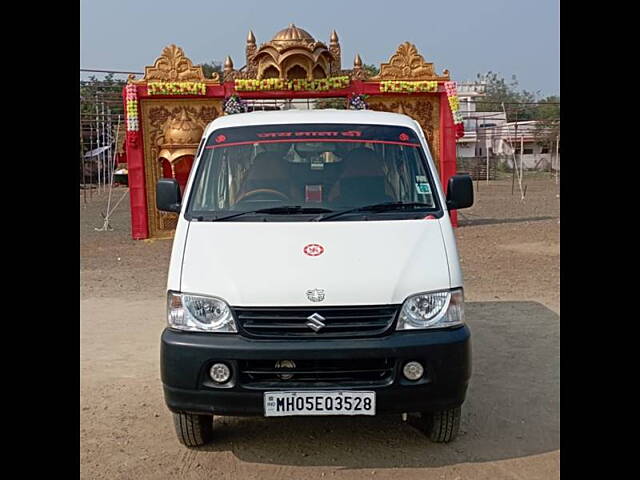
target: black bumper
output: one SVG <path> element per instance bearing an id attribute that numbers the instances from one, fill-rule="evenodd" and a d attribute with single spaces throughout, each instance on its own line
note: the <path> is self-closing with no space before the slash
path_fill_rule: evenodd
<path id="1" fill-rule="evenodd" d="M 416 332 L 397 332 L 384 337 L 360 339 L 275 340 L 252 340 L 239 335 L 190 333 L 164 329 L 161 344 L 161 375 L 167 407 L 174 412 L 209 413 L 220 415 L 264 415 L 263 396 L 264 391 L 305 389 L 288 387 L 286 381 L 282 381 L 280 386 L 262 390 L 244 385 L 239 370 L 241 362 L 253 360 L 336 360 L 389 358 L 393 363 L 393 373 L 386 384 L 361 387 L 335 385 L 328 388 L 309 385 L 309 390 L 376 390 L 376 408 L 378 413 L 394 413 L 432 411 L 458 406 L 464 402 L 471 369 L 470 330 L 465 326 L 457 329 Z M 224 361 L 233 370 L 233 379 L 226 387 L 216 387 L 206 374 L 209 368 L 215 361 Z M 425 367 L 425 377 L 417 382 L 406 381 L 401 373 L 403 364 L 411 360 L 420 361 Z"/>

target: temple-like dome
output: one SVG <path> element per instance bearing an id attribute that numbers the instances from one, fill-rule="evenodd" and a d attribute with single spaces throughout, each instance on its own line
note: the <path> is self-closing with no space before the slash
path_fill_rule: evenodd
<path id="1" fill-rule="evenodd" d="M 278 32 L 271 41 L 261 45 L 248 59 L 248 63 L 254 71 L 257 79 L 270 78 L 279 78 L 284 80 L 299 79 L 311 80 L 330 76 L 332 64 L 337 58 L 323 42 L 317 41 L 305 30 L 290 23 L 289 27 Z M 337 43 L 337 35 L 334 35 L 335 39 L 332 48 L 337 49 L 335 55 L 339 54 L 339 47 Z M 248 47 L 253 47 L 252 38 L 248 38 Z"/>
<path id="2" fill-rule="evenodd" d="M 283 44 L 285 45 L 290 42 L 313 42 L 316 40 L 306 31 L 298 27 L 297 28 L 292 22 L 287 28 L 280 31 L 274 36 L 271 42 L 278 44 Z"/>

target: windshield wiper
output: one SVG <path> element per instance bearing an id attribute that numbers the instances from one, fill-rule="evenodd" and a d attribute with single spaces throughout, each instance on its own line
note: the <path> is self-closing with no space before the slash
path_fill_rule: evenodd
<path id="1" fill-rule="evenodd" d="M 218 217 L 207 217 L 206 220 L 204 216 L 197 216 L 199 221 L 222 221 L 249 214 L 283 214 L 306 213 L 320 213 L 333 212 L 333 210 L 321 207 L 303 207 L 299 205 L 294 206 L 282 206 L 258 209 L 249 211 L 245 211 Z"/>
<path id="2" fill-rule="evenodd" d="M 363 212 L 368 211 L 379 212 L 405 209 L 418 207 L 429 208 L 433 208 L 433 206 L 429 204 L 417 202 L 405 202 L 400 201 L 396 202 L 386 202 L 362 206 L 339 211 L 325 215 L 321 215 L 310 220 L 311 221 L 323 221 L 346 214 L 356 212 Z"/>

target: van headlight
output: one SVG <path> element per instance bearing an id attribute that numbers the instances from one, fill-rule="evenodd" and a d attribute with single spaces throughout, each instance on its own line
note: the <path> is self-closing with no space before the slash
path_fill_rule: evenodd
<path id="1" fill-rule="evenodd" d="M 236 333 L 237 329 L 233 315 L 229 306 L 224 300 L 214 297 L 178 293 L 169 291 L 168 296 L 167 309 L 168 323 L 169 327 L 181 330 L 222 333 Z"/>
<path id="2" fill-rule="evenodd" d="M 407 298 L 403 304 L 398 321 L 397 330 L 403 330 L 437 328 L 444 328 L 464 324 L 464 303 L 463 290 L 459 288 L 450 290 L 418 294 Z"/>

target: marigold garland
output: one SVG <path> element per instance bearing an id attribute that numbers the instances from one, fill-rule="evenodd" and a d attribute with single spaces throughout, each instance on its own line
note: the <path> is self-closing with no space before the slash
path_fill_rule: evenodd
<path id="1" fill-rule="evenodd" d="M 137 143 L 139 132 L 138 100 L 136 86 L 132 84 L 128 84 L 125 88 L 126 112 L 126 137 L 129 144 L 135 147 Z"/>
<path id="2" fill-rule="evenodd" d="M 285 80 L 277 78 L 264 79 L 260 80 L 252 79 L 235 79 L 235 91 L 273 91 L 282 90 L 305 91 L 328 91 L 332 89 L 337 89 L 346 88 L 350 82 L 349 76 L 339 76 L 322 79 L 317 79 L 311 80 L 301 79 Z"/>
<path id="3" fill-rule="evenodd" d="M 438 81 L 380 81 L 380 91 L 383 92 L 403 93 L 426 92 L 436 92 L 438 87 Z"/>
<path id="4" fill-rule="evenodd" d="M 457 95 L 457 87 L 455 82 L 450 81 L 444 83 L 444 87 L 447 94 L 448 101 L 451 109 L 452 114 L 455 127 L 456 138 L 460 138 L 464 136 L 464 126 L 463 119 L 462 115 L 459 110 L 459 101 Z"/>
<path id="5" fill-rule="evenodd" d="M 206 95 L 206 85 L 201 82 L 149 82 L 147 85 L 147 91 L 148 95 Z"/>
<path id="6" fill-rule="evenodd" d="M 138 104 L 136 86 L 132 84 L 127 85 L 125 90 L 126 94 L 127 127 L 127 131 L 138 131 L 139 129 Z"/>

